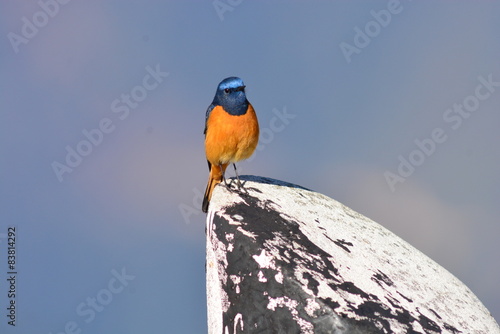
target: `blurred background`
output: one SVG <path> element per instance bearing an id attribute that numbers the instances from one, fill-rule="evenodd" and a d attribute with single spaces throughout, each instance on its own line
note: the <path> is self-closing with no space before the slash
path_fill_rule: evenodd
<path id="1" fill-rule="evenodd" d="M 500 2 L 322 1 L 87 1 L 81 0 L 1 1 L 0 86 L 0 288 L 0 333 L 174 333 L 206 333 L 205 276 L 205 216 L 199 209 L 208 174 L 203 145 L 204 116 L 219 82 L 227 76 L 240 76 L 247 86 L 247 97 L 257 111 L 262 132 L 259 148 L 251 160 L 239 164 L 240 174 L 253 174 L 292 182 L 330 196 L 390 229 L 454 274 L 474 292 L 496 318 L 500 320 L 500 242 L 499 108 L 500 102 Z M 16 227 L 16 327 L 8 325 L 7 237 L 8 227 Z"/>

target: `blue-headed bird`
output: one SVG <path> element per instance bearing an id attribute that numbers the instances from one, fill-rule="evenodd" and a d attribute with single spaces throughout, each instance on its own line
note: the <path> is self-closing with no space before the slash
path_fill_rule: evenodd
<path id="1" fill-rule="evenodd" d="M 206 111 L 205 128 L 204 132 L 205 136 L 205 150 L 209 171 L 209 178 L 202 205 L 202 211 L 207 212 L 214 187 L 223 180 L 227 184 L 224 176 L 226 168 L 229 164 L 233 164 L 238 182 L 238 187 L 242 186 L 238 176 L 235 163 L 241 160 L 249 158 L 253 153 L 257 147 L 259 136 L 259 127 L 256 114 L 252 106 L 246 98 L 245 90 L 245 86 L 242 80 L 237 77 L 230 77 L 225 79 L 219 84 L 214 98 L 211 104 Z"/>

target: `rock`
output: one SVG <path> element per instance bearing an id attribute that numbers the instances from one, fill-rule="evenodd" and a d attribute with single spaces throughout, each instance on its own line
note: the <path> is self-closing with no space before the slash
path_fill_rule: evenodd
<path id="1" fill-rule="evenodd" d="M 216 186 L 207 217 L 207 292 L 209 333 L 220 334 L 245 333 L 456 333 L 500 333 L 499 327 L 488 311 L 471 291 L 450 273 L 416 249 L 380 225 L 334 200 L 320 194 L 292 184 L 266 178 L 247 176 L 241 178 L 248 193 L 227 190 L 223 185 Z"/>

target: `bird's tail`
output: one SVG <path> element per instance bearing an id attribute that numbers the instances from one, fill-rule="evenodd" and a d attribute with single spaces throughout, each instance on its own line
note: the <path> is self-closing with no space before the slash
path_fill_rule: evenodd
<path id="1" fill-rule="evenodd" d="M 204 195 L 202 207 L 202 210 L 205 214 L 208 210 L 209 203 L 211 199 L 213 190 L 217 184 L 221 182 L 223 178 L 224 172 L 227 166 L 227 164 L 223 164 L 225 165 L 219 166 L 211 165 L 209 177 L 207 187 Z"/>

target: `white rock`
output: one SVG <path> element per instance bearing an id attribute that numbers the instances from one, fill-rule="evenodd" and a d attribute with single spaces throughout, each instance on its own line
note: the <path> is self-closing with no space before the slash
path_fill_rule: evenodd
<path id="1" fill-rule="evenodd" d="M 260 177 L 242 176 L 247 194 L 236 191 L 229 191 L 222 185 L 216 187 L 210 205 L 207 221 L 207 292 L 209 333 L 374 333 L 500 333 L 499 327 L 488 311 L 471 291 L 450 273 L 416 249 L 380 225 L 328 197 L 285 182 Z"/>

